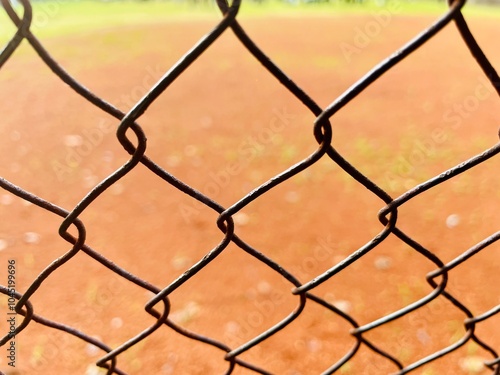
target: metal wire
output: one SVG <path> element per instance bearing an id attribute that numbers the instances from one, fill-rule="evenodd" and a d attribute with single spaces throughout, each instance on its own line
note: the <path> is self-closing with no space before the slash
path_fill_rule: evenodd
<path id="1" fill-rule="evenodd" d="M 218 0 L 217 4 L 223 16 L 217 26 L 184 55 L 128 113 L 124 113 L 83 86 L 59 65 L 30 30 L 33 13 L 29 0 L 20 0 L 23 10 L 22 18 L 18 15 L 8 0 L 1 0 L 4 10 L 18 30 L 0 54 L 0 68 L 10 59 L 23 40 L 27 41 L 51 71 L 76 92 L 96 107 L 120 121 L 116 134 L 117 139 L 130 156 L 129 160 L 97 185 L 70 211 L 37 196 L 5 179 L 0 177 L 0 187 L 19 197 L 62 219 L 58 234 L 71 245 L 71 249 L 43 270 L 24 293 L 17 292 L 13 295 L 17 301 L 15 311 L 24 318 L 14 331 L 15 336 L 22 336 L 26 327 L 33 322 L 64 332 L 99 348 L 106 353 L 96 363 L 110 374 L 125 374 L 118 366 L 120 354 L 163 327 L 168 327 L 188 338 L 219 349 L 227 364 L 226 374 L 231 374 L 239 366 L 259 374 L 271 374 L 266 369 L 258 367 L 241 359 L 243 354 L 289 326 L 312 302 L 343 319 L 352 326 L 351 333 L 356 342 L 342 358 L 325 369 L 323 374 L 334 374 L 364 347 L 391 362 L 397 374 L 405 374 L 448 354 L 473 341 L 491 355 L 491 359 L 483 364 L 495 374 L 500 375 L 500 358 L 496 350 L 475 333 L 476 325 L 500 313 L 500 305 L 475 316 L 469 308 L 447 289 L 448 273 L 498 240 L 500 232 L 493 234 L 446 264 L 434 253 L 398 228 L 398 209 L 426 191 L 441 184 L 494 157 L 500 152 L 500 143 L 394 198 L 358 170 L 336 150 L 332 143 L 332 117 L 384 74 L 439 33 L 453 21 L 470 52 L 495 90 L 500 96 L 500 78 L 469 29 L 462 12 L 465 1 L 449 1 L 449 10 L 427 29 L 370 71 L 328 106 L 323 109 L 261 50 L 247 34 L 236 18 L 241 0 L 235 0 L 231 5 L 223 0 Z M 201 55 L 224 33 L 231 30 L 251 55 L 316 117 L 312 131 L 318 146 L 310 156 L 277 175 L 227 208 L 172 175 L 146 156 L 146 134 L 137 121 L 153 102 Z M 233 216 L 270 190 L 302 172 L 323 158 L 329 158 L 384 203 L 377 217 L 384 228 L 378 235 L 326 272 L 303 284 L 290 272 L 235 234 Z M 219 214 L 216 225 L 224 235 L 223 239 L 201 259 L 165 288 L 161 289 L 121 268 L 86 244 L 86 228 L 80 216 L 100 195 L 133 170 L 140 163 L 159 178 Z M 170 319 L 170 305 L 169 296 L 227 249 L 230 242 L 281 276 L 293 287 L 292 294 L 297 296 L 295 309 L 282 321 L 238 347 L 231 347 L 225 343 L 187 330 Z M 155 295 L 145 306 L 145 311 L 156 319 L 154 324 L 130 340 L 114 348 L 74 328 L 45 318 L 35 313 L 35 308 L 30 300 L 47 278 L 79 253 L 84 253 L 122 278 Z M 353 317 L 313 293 L 316 288 L 348 267 L 382 243 L 391 233 L 435 265 L 435 269 L 426 276 L 432 290 L 427 296 L 368 324 L 359 325 Z M 467 316 L 464 321 L 465 335 L 448 347 L 410 364 L 406 364 L 368 339 L 367 333 L 425 306 L 438 297 L 445 298 Z M 0 345 L 5 345 L 12 336 L 12 331 L 1 338 Z M 8 286 L 0 286 L 0 294 L 9 295 Z M 76 236 L 69 233 L 69 228 L 76 229 Z"/>

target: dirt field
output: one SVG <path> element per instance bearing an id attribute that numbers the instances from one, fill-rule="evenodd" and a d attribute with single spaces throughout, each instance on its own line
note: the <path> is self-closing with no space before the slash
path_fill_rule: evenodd
<path id="1" fill-rule="evenodd" d="M 231 32 L 227 32 L 163 93 L 139 121 L 148 137 L 147 155 L 170 173 L 226 207 L 277 174 L 310 155 L 318 147 L 312 133 L 314 116 L 247 53 Z M 334 148 L 393 197 L 498 143 L 500 104 L 452 24 L 430 42 L 375 83 L 332 119 Z M 25 44 L 0 71 L 2 177 L 70 211 L 94 186 L 129 159 L 114 135 L 117 121 L 94 108 L 57 79 Z M 330 268 L 376 236 L 383 228 L 376 215 L 385 204 L 326 158 L 258 199 L 235 216 L 237 235 L 288 270 L 304 283 Z M 224 238 L 216 224 L 217 215 L 139 166 L 96 200 L 80 217 L 87 230 L 87 243 L 119 266 L 163 289 Z M 323 108 L 369 70 L 431 23 L 433 16 L 393 16 L 376 35 L 363 39 L 362 32 L 375 16 L 245 18 L 240 22 L 257 44 Z M 216 23 L 201 19 L 102 30 L 45 40 L 44 45 L 67 70 L 97 94 L 126 112 L 202 36 Z M 171 317 L 178 325 L 236 348 L 285 318 L 299 303 L 288 281 L 232 244 L 219 257 L 171 295 Z M 79 254 L 49 277 L 32 298 L 35 313 L 84 331 L 115 348 L 155 322 L 143 309 L 153 295 L 120 278 L 86 255 Z M 445 264 L 499 229 L 500 158 L 494 159 L 408 202 L 399 211 L 398 227 L 435 253 Z M 312 291 L 337 306 L 364 325 L 422 298 L 432 291 L 424 276 L 437 267 L 392 235 L 369 254 Z M 240 357 L 275 374 L 318 374 L 330 367 L 354 346 L 350 323 L 309 300 L 301 316 L 280 332 Z M 6 192 L 0 192 L 0 266 L 6 269 L 7 259 L 16 259 L 18 291 L 23 292 L 44 268 L 71 248 L 57 233 L 62 220 Z M 402 318 L 367 333 L 366 338 L 407 365 L 459 341 L 464 335 L 464 314 L 441 296 L 437 300 Z M 228 366 L 222 350 L 188 339 L 165 326 L 120 356 L 117 366 L 129 374 L 223 374 Z M 17 337 L 18 374 L 97 374 L 91 367 L 104 353 L 64 333 L 33 323 Z M 478 316 L 499 304 L 500 248 L 496 243 L 449 273 L 448 290 Z M 416 370 L 416 374 L 487 374 L 473 365 L 493 357 L 471 341 L 455 352 Z M 344 374 L 394 373 L 397 366 L 363 346 L 354 358 L 338 372 Z M 473 18 L 470 26 L 494 64 L 500 65 L 498 19 Z M 487 344 L 500 351 L 499 315 L 477 325 L 476 334 Z M 9 370 L 2 347 L 0 370 Z M 233 374 L 255 373 L 237 366 Z"/>

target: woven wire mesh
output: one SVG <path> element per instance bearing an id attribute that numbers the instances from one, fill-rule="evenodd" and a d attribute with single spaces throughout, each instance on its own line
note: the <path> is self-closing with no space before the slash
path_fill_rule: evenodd
<path id="1" fill-rule="evenodd" d="M 456 351 L 467 343 L 474 342 L 491 357 L 483 363 L 484 369 L 500 375 L 500 358 L 494 347 L 476 333 L 476 327 L 500 312 L 500 304 L 487 311 L 474 312 L 457 296 L 447 288 L 450 272 L 480 252 L 486 252 L 500 237 L 500 231 L 482 240 L 446 264 L 438 255 L 416 240 L 398 226 L 398 211 L 411 200 L 496 156 L 500 151 L 498 144 L 412 188 L 394 198 L 352 165 L 333 145 L 333 131 L 331 121 L 340 110 L 397 64 L 429 41 L 451 23 L 456 25 L 465 44 L 496 92 L 500 95 L 500 78 L 469 29 L 462 12 L 466 1 L 450 1 L 449 10 L 432 25 L 375 67 L 324 109 L 268 57 L 244 30 L 237 18 L 240 1 L 228 4 L 221 0 L 217 3 L 222 15 L 220 22 L 167 71 L 143 98 L 136 102 L 128 113 L 124 113 L 92 92 L 77 81 L 54 59 L 29 29 L 34 16 L 29 0 L 21 0 L 22 16 L 16 12 L 8 0 L 2 0 L 3 8 L 18 30 L 0 54 L 0 71 L 23 41 L 29 44 L 55 75 L 95 107 L 120 121 L 115 138 L 130 156 L 127 162 L 96 185 L 71 209 L 62 208 L 5 179 L 0 179 L 0 185 L 5 190 L 61 219 L 58 235 L 71 245 L 71 249 L 56 259 L 23 291 L 13 290 L 7 285 L 0 286 L 1 293 L 16 299 L 15 312 L 22 317 L 13 332 L 6 332 L 0 342 L 3 347 L 14 337 L 22 338 L 24 329 L 35 323 L 63 332 L 95 346 L 104 352 L 96 364 L 105 369 L 107 374 L 126 374 L 120 367 L 120 359 L 125 352 L 161 330 L 172 330 L 190 339 L 214 348 L 220 351 L 220 358 L 227 361 L 227 375 L 243 367 L 253 373 L 268 374 L 270 370 L 243 359 L 244 354 L 284 330 L 293 330 L 293 323 L 312 304 L 349 323 L 353 340 L 352 348 L 344 353 L 334 353 L 330 365 L 323 370 L 324 374 L 337 373 L 347 363 L 364 349 L 386 360 L 397 374 L 409 373 Z M 233 204 L 226 207 L 177 178 L 146 155 L 146 132 L 138 121 L 146 111 L 176 79 L 184 73 L 223 34 L 232 32 L 249 53 L 261 63 L 263 68 L 277 80 L 314 115 L 315 120 L 311 127 L 318 148 L 306 158 L 284 170 L 239 199 Z M 380 201 L 379 221 L 383 229 L 375 237 L 321 274 L 309 280 L 301 280 L 259 249 L 250 246 L 245 239 L 235 233 L 235 217 L 246 207 L 289 179 L 302 173 L 321 160 L 328 160 L 341 168 Z M 154 285 L 122 268 L 93 248 L 87 241 L 84 213 L 105 192 L 140 165 L 161 180 L 217 214 L 216 226 L 222 234 L 221 242 L 207 251 L 199 261 L 189 267 L 169 285 L 161 286 Z M 242 344 L 231 346 L 226 342 L 188 330 L 172 319 L 170 295 L 194 277 L 217 257 L 228 249 L 231 243 L 279 275 L 291 289 L 290 294 L 296 297 L 296 306 L 284 319 Z M 151 297 L 143 309 L 156 320 L 149 328 L 122 344 L 112 347 L 94 336 L 70 326 L 49 319 L 37 313 L 37 306 L 33 301 L 38 289 L 65 264 L 71 267 L 76 254 L 88 256 L 128 282 L 151 293 Z M 315 293 L 322 284 L 340 274 L 383 243 L 390 236 L 394 236 L 421 256 L 433 263 L 435 269 L 425 277 L 430 289 L 427 295 L 398 310 L 365 324 L 359 324 L 355 316 Z M 418 310 L 423 310 L 436 299 L 445 299 L 464 315 L 463 325 L 465 334 L 446 347 L 411 363 L 406 363 L 394 354 L 383 349 L 383 341 L 369 338 L 371 333 Z M 365 373 L 382 373 L 377 367 L 368 367 Z"/>

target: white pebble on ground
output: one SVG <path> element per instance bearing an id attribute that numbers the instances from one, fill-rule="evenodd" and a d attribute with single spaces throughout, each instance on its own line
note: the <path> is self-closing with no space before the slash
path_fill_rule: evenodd
<path id="1" fill-rule="evenodd" d="M 40 241 L 41 236 L 38 233 L 34 232 L 25 232 L 23 238 L 24 242 L 30 244 L 38 244 Z"/>
<path id="2" fill-rule="evenodd" d="M 456 214 L 452 214 L 447 217 L 446 222 L 447 227 L 451 229 L 459 225 L 460 221 L 460 216 Z"/>

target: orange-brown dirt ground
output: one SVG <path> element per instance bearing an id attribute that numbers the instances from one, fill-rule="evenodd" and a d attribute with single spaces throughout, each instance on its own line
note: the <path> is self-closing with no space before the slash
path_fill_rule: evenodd
<path id="1" fill-rule="evenodd" d="M 267 72 L 228 31 L 155 101 L 139 121 L 149 139 L 146 154 L 169 172 L 226 207 L 277 174 L 310 155 L 318 147 L 313 135 L 314 116 Z M 334 148 L 393 197 L 498 143 L 500 105 L 452 23 L 422 48 L 391 70 L 332 118 Z M 70 211 L 94 186 L 129 159 L 114 135 L 118 122 L 86 102 L 51 73 L 25 42 L 0 71 L 1 153 L 0 176 Z M 383 228 L 376 215 L 385 204 L 324 156 L 318 163 L 246 206 L 235 218 L 237 235 L 305 282 L 330 268 L 377 235 Z M 153 175 L 140 165 L 97 199 L 80 217 L 87 230 L 87 243 L 119 266 L 163 289 L 220 242 L 223 235 L 216 225 L 217 215 Z M 323 108 L 375 65 L 433 22 L 432 16 L 394 16 L 386 27 L 349 57 L 342 53 L 343 42 L 353 45 L 356 34 L 373 16 L 244 17 L 240 22 L 257 44 Z M 196 42 L 216 24 L 215 18 L 108 29 L 41 40 L 58 62 L 88 88 L 126 112 Z M 172 320 L 187 329 L 237 347 L 276 324 L 296 308 L 299 297 L 291 295 L 291 283 L 232 244 L 217 259 L 170 295 Z M 36 314 L 73 326 L 115 348 L 155 322 L 143 308 L 153 295 L 127 282 L 84 254 L 78 254 L 47 279 L 31 299 Z M 495 158 L 413 199 L 399 209 L 398 226 L 447 263 L 499 229 L 500 159 Z M 426 296 L 432 291 L 424 277 L 437 266 L 392 235 L 368 254 L 312 291 L 346 311 L 362 326 Z M 354 347 L 350 323 L 309 300 L 300 317 L 280 332 L 240 357 L 275 374 L 319 374 Z M 2 190 L 0 210 L 1 267 L 6 270 L 8 258 L 17 260 L 17 289 L 22 293 L 45 267 L 72 247 L 57 234 L 61 219 Z M 431 303 L 406 316 L 367 333 L 366 338 L 407 365 L 459 341 L 465 334 L 463 313 L 441 296 Z M 164 326 L 119 356 L 118 367 L 129 374 L 223 374 L 228 367 L 223 351 L 183 336 Z M 91 367 L 104 353 L 71 336 L 32 322 L 17 338 L 18 374 L 92 374 Z M 448 290 L 478 316 L 499 304 L 500 247 L 494 244 L 449 273 Z M 484 374 L 492 372 L 469 364 L 493 357 L 471 341 L 456 351 L 413 372 L 417 374 Z M 398 368 L 364 346 L 339 374 L 392 373 Z M 469 25 L 493 63 L 500 67 L 498 19 L 472 18 Z M 476 335 L 500 351 L 500 321 L 497 315 L 477 325 Z M 289 116 L 269 132 L 278 112 Z M 240 168 L 226 182 L 221 176 L 236 165 Z M 3 347 L 0 369 L 9 369 Z M 467 103 L 475 103 L 473 110 L 455 111 Z M 237 366 L 233 374 L 254 373 Z M 3 285 L 7 274 L 0 268 Z"/>

